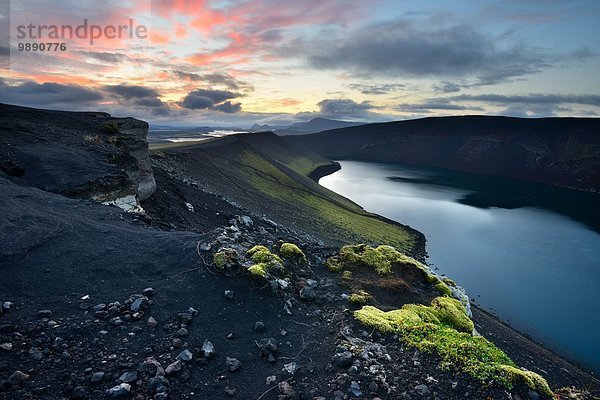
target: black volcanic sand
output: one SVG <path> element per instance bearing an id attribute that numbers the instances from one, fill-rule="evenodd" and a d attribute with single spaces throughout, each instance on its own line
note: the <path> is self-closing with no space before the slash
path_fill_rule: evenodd
<path id="1" fill-rule="evenodd" d="M 124 213 L 118 209 L 17 185 L 0 178 L 0 301 L 14 304 L 0 316 L 0 345 L 11 344 L 0 348 L 0 398 L 15 399 L 111 398 L 105 392 L 120 383 L 119 379 L 125 372 L 136 372 L 127 398 L 148 399 L 224 398 L 247 399 L 273 399 L 354 398 L 351 389 L 357 385 L 365 399 L 482 399 L 531 398 L 523 387 L 509 391 L 497 385 L 484 385 L 463 374 L 440 370 L 437 357 L 402 347 L 396 338 L 368 331 L 354 321 L 341 294 L 349 291 L 348 283 L 323 268 L 323 261 L 337 249 L 308 234 L 259 218 L 236 204 L 201 190 L 158 168 L 155 172 L 158 190 L 144 205 L 149 216 L 143 218 Z M 277 245 L 281 240 L 298 243 L 309 256 L 310 266 L 289 265 L 292 287 L 283 293 L 273 293 L 264 282 L 243 274 L 217 272 L 209 261 L 219 246 L 234 242 L 249 248 L 253 244 Z M 598 381 L 485 314 L 475 310 L 477 328 L 521 364 L 547 377 L 553 388 L 571 384 L 600 394 Z M 400 307 L 404 302 L 427 301 L 434 295 L 430 289 L 416 285 L 409 291 L 382 296 L 382 307 Z M 182 362 L 179 370 L 166 375 L 166 380 L 155 380 L 156 362 L 166 369 L 185 348 L 191 352 L 193 360 Z M 331 357 L 342 350 L 340 346 L 368 349 L 363 358 L 353 356 L 349 364 Z M 277 345 L 274 363 L 261 356 L 256 343 L 272 337 Z M 305 286 L 309 278 L 316 282 L 315 299 L 301 299 L 295 289 Z M 238 215 L 249 215 L 253 221 L 252 227 L 230 221 Z M 228 371 L 226 357 L 236 358 L 243 364 L 239 370 Z M 207 339 L 214 345 L 215 354 L 207 358 L 201 349 Z M 99 382 L 90 382 L 93 374 L 100 372 L 105 374 Z M 132 309 L 134 299 L 142 299 L 137 315 Z M 134 296 L 149 287 L 155 289 L 144 297 Z M 156 327 L 147 326 L 150 315 L 158 322 Z M 234 299 L 225 298 L 225 290 L 235 291 Z M 17 370 L 29 376 L 19 383 Z M 258 321 L 264 323 L 264 329 L 255 330 Z"/>
<path id="2" fill-rule="evenodd" d="M 338 387 L 345 393 L 354 379 L 366 394 L 370 389 L 384 397 L 389 385 L 395 396 L 422 383 L 438 394 L 471 392 L 474 396 L 503 393 L 500 388 L 483 389 L 469 378 L 439 371 L 434 357 L 403 350 L 395 340 L 383 340 L 393 361 L 377 360 L 372 362 L 387 371 L 386 381 L 343 373 L 348 367 L 334 368 L 329 365 L 342 331 L 348 340 L 375 339 L 353 323 L 343 304 L 332 297 L 341 289 L 332 282 L 333 275 L 322 270 L 316 273 L 293 271 L 311 277 L 320 283 L 317 300 L 310 304 L 293 297 L 293 315 L 285 314 L 281 299 L 245 276 L 228 277 L 202 264 L 196 250 L 196 242 L 210 241 L 214 233 L 167 232 L 153 229 L 116 209 L 17 186 L 2 181 L 1 202 L 9 212 L 2 218 L 2 276 L 0 288 L 4 300 L 15 303 L 0 319 L 0 343 L 12 343 L 11 351 L 3 350 L 0 372 L 1 379 L 8 379 L 17 369 L 30 377 L 20 384 L 1 383 L 7 399 L 37 398 L 56 399 L 85 393 L 82 398 L 106 398 L 105 391 L 118 383 L 118 378 L 125 372 L 136 371 L 139 384 L 133 383 L 132 392 L 147 398 L 153 394 L 147 383 L 154 373 L 141 365 L 149 357 L 153 357 L 166 368 L 185 347 L 195 355 L 178 373 L 167 375 L 170 398 L 225 397 L 228 390 L 235 398 L 254 399 L 275 386 L 266 384 L 266 377 L 274 375 L 277 383 L 287 382 L 296 394 L 331 395 Z M 126 299 L 150 286 L 156 291 L 142 307 L 143 317 L 133 317 Z M 279 348 L 275 364 L 261 358 L 255 342 L 274 337 Z M 107 318 L 94 316 L 94 310 L 86 307 L 120 301 L 125 307 L 116 307 Z M 199 349 L 206 339 L 217 349 L 214 358 L 202 359 Z M 234 357 L 243 363 L 240 370 L 232 372 L 226 370 L 224 357 Z M 274 398 L 292 391 L 282 384 L 262 398 Z M 173 343 L 184 320 L 189 334 L 180 337 L 181 345 Z M 295 362 L 298 369 L 293 376 L 282 370 L 284 364 Z M 259 234 L 268 242 L 279 236 L 272 227 L 270 232 Z M 98 371 L 106 374 L 99 383 L 90 383 L 91 376 Z M 158 328 L 148 328 L 146 321 L 150 315 L 158 321 Z M 236 298 L 229 300 L 224 297 L 225 290 L 233 290 Z M 265 324 L 264 331 L 254 331 L 257 320 Z M 255 227 L 243 233 L 248 239 L 254 235 Z M 112 323 L 117 316 L 124 321 L 118 326 Z M 191 308 L 191 320 L 182 314 Z M 432 375 L 439 383 L 424 381 Z M 452 390 L 452 382 L 459 382 L 458 389 Z M 37 314 L 42 310 L 50 310 L 51 314 Z M 233 332 L 233 339 L 225 338 Z M 82 300 L 88 294 L 92 299 Z"/>

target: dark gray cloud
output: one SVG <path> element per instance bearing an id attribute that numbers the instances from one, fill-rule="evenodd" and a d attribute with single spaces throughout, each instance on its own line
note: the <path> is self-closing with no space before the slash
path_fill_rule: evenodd
<path id="1" fill-rule="evenodd" d="M 320 109 L 319 113 L 324 115 L 337 116 L 358 116 L 363 115 L 370 110 L 376 108 L 369 102 L 358 103 L 350 99 L 325 99 L 317 103 Z"/>
<path id="2" fill-rule="evenodd" d="M 229 91 L 204 89 L 198 89 L 198 90 L 191 92 L 194 96 L 206 97 L 212 100 L 216 104 L 235 98 L 240 97 L 240 94 Z"/>
<path id="3" fill-rule="evenodd" d="M 159 97 L 159 93 L 154 89 L 148 87 L 135 85 L 129 85 L 122 84 L 118 85 L 105 86 L 105 91 L 112 93 L 121 97 L 125 99 L 133 99 L 150 98 Z"/>
<path id="4" fill-rule="evenodd" d="M 241 110 L 241 103 L 232 103 L 229 100 L 242 96 L 238 93 L 228 91 L 218 90 L 198 89 L 187 94 L 180 103 L 182 107 L 189 109 L 196 109 L 215 110 L 230 114 L 240 112 Z"/>
<path id="5" fill-rule="evenodd" d="M 182 107 L 190 109 L 209 109 L 214 106 L 214 102 L 210 98 L 203 96 L 197 95 L 192 92 L 185 96 L 182 102 Z"/>
<path id="6" fill-rule="evenodd" d="M 349 87 L 354 90 L 357 90 L 366 95 L 381 95 L 390 93 L 402 88 L 406 87 L 406 85 L 402 84 L 350 84 Z"/>
<path id="7" fill-rule="evenodd" d="M 242 90 L 253 91 L 254 87 L 247 82 L 239 80 L 225 73 L 213 73 L 203 74 L 191 73 L 177 70 L 171 71 L 177 78 L 185 80 L 206 82 L 211 86 L 221 85 L 227 87 L 228 89 L 237 91 Z"/>
<path id="8" fill-rule="evenodd" d="M 466 106 L 458 104 L 455 104 L 446 99 L 430 99 L 420 103 L 406 104 L 402 104 L 395 107 L 396 110 L 406 112 L 410 112 L 429 113 L 435 111 L 480 111 L 484 111 L 484 109 L 478 106 Z"/>
<path id="9" fill-rule="evenodd" d="M 600 95 L 585 95 L 587 94 L 577 95 L 549 94 L 506 95 L 490 94 L 483 94 L 479 95 L 462 95 L 449 97 L 449 100 L 468 101 L 476 101 L 500 104 L 505 105 L 517 103 L 522 104 L 578 104 L 585 105 L 600 106 Z"/>
<path id="10" fill-rule="evenodd" d="M 445 81 L 443 81 L 439 83 L 441 84 L 434 85 L 433 88 L 436 92 L 445 93 L 453 93 L 458 92 L 462 89 L 461 88 L 465 86 L 464 82 L 460 84 L 455 82 Z"/>
<path id="11" fill-rule="evenodd" d="M 153 114 L 158 115 L 167 115 L 170 111 L 169 106 L 160 99 L 160 94 L 156 89 L 144 86 L 120 84 L 118 85 L 105 86 L 104 89 L 109 95 L 113 97 L 120 106 L 127 108 L 139 108 L 150 109 Z"/>
<path id="12" fill-rule="evenodd" d="M 54 83 L 44 83 L 40 84 L 33 81 L 27 81 L 19 83 L 15 85 L 8 85 L 4 80 L 0 82 L 0 102 L 27 106 L 53 108 L 68 108 L 79 109 L 84 106 L 96 103 L 104 98 L 103 94 L 97 91 L 80 86 Z"/>
<path id="13" fill-rule="evenodd" d="M 154 97 L 145 97 L 147 98 L 142 98 L 135 101 L 135 104 L 140 106 L 152 108 L 162 107 L 164 106 L 164 102 L 158 98 Z"/>
<path id="14" fill-rule="evenodd" d="M 421 77 L 474 77 L 479 79 L 482 84 L 496 83 L 512 78 L 540 71 L 548 65 L 546 57 L 535 50 L 522 45 L 516 45 L 503 48 L 499 47 L 494 39 L 485 35 L 468 25 L 440 26 L 440 24 L 417 24 L 405 20 L 401 20 L 367 27 L 354 32 L 341 39 L 326 41 L 309 55 L 309 61 L 315 68 L 332 69 L 344 69 L 362 76 Z"/>
<path id="15" fill-rule="evenodd" d="M 232 103 L 229 101 L 224 102 L 224 103 L 214 106 L 215 110 L 230 114 L 237 113 L 241 111 L 241 104 L 239 103 Z"/>

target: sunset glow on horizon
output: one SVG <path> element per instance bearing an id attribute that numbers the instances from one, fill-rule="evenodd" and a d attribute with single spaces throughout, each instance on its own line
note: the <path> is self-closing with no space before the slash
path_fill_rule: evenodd
<path id="1" fill-rule="evenodd" d="M 566 1 L 508 0 L 503 2 L 466 0 L 456 1 L 377 0 L 367 1 L 321 0 L 282 2 L 274 0 L 111 0 L 103 2 L 82 1 L 12 0 L 10 9 L 0 10 L 0 19 L 11 32 L 4 32 L 0 49 L 4 69 L 0 78 L 0 102 L 51 109 L 107 111 L 115 115 L 137 117 L 155 124 L 210 125 L 245 127 L 255 123 L 275 125 L 305 121 L 315 117 L 371 122 L 444 115 L 485 114 L 535 117 L 546 116 L 597 116 L 600 111 L 600 23 L 600 2 L 585 0 Z M 52 27 L 78 27 L 84 23 L 103 29 L 101 37 L 70 38 L 51 36 Z M 61 42 L 66 44 L 66 51 L 19 51 L 19 43 Z M 147 30 L 147 37 L 131 35 L 134 29 Z M 36 37 L 43 25 L 44 38 Z"/>

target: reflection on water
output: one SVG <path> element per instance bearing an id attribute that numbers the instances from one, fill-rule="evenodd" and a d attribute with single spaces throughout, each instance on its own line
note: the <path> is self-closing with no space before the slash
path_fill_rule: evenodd
<path id="1" fill-rule="evenodd" d="M 322 185 L 353 200 L 368 210 L 409 225 L 425 234 L 430 257 L 428 262 L 463 285 L 474 299 L 485 308 L 495 310 L 500 318 L 568 357 L 600 372 L 600 319 L 591 317 L 600 307 L 600 196 L 505 179 L 395 164 L 380 164 L 341 160 L 342 170 L 320 180 Z"/>

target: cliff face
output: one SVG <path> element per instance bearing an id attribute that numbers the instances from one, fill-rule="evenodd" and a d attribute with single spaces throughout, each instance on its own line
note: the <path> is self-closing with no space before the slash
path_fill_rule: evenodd
<path id="1" fill-rule="evenodd" d="M 0 104 L 0 174 L 17 184 L 29 186 L 75 198 L 86 198 L 118 205 L 127 209 L 135 208 L 139 200 L 147 199 L 154 191 L 156 187 L 149 159 L 146 139 L 148 123 L 131 118 L 113 118 L 107 113 L 86 113 L 64 112 L 32 109 Z"/>
<path id="2" fill-rule="evenodd" d="M 435 118 L 367 125 L 323 132 L 299 137 L 287 138 L 292 143 L 306 147 L 322 155 L 335 159 L 349 158 L 372 161 L 397 162 L 438 167 L 474 173 L 502 176 L 553 185 L 592 191 L 600 191 L 600 119 L 565 118 L 526 119 L 502 117 L 467 116 Z"/>

